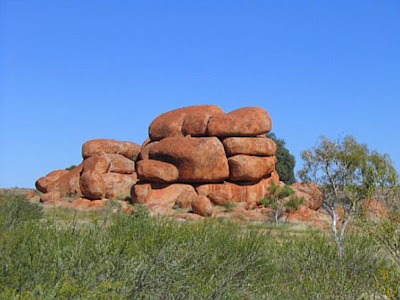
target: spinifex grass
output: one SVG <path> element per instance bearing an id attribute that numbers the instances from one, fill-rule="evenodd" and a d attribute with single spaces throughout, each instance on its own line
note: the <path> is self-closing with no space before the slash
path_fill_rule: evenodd
<path id="1" fill-rule="evenodd" d="M 338 260 L 335 247 L 328 235 L 317 231 L 302 235 L 293 235 L 284 231 L 280 234 L 272 234 L 256 228 L 244 228 L 237 224 L 208 220 L 200 222 L 180 223 L 163 218 L 154 219 L 148 216 L 145 208 L 139 208 L 132 214 L 103 214 L 98 214 L 93 218 L 88 217 L 85 222 L 78 222 L 75 214 L 65 214 L 72 219 L 61 222 L 56 218 L 46 217 L 41 219 L 40 209 L 22 205 L 28 203 L 24 199 L 9 195 L 0 197 L 0 298 L 5 299 L 346 299 L 367 298 L 378 293 L 373 280 L 374 274 L 386 266 L 376 253 L 376 248 L 369 240 L 359 236 L 352 236 L 348 254 L 343 261 Z M 29 211 L 22 214 L 21 209 Z"/>

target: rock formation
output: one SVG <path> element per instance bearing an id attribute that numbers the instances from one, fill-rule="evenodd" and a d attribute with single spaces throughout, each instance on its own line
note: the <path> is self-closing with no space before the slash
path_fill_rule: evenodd
<path id="1" fill-rule="evenodd" d="M 103 198 L 114 199 L 123 199 L 129 196 L 132 185 L 137 182 L 137 177 L 135 167 L 135 163 L 140 151 L 140 145 L 132 142 L 118 141 L 107 139 L 96 139 L 84 143 L 82 147 L 82 152 L 83 162 L 70 171 L 66 170 L 60 170 L 54 171 L 41 178 L 36 181 L 36 188 L 43 193 L 40 201 L 45 202 L 49 201 L 54 202 L 64 197 L 83 197 L 90 200 L 99 200 Z"/>
<path id="2" fill-rule="evenodd" d="M 136 166 L 139 182 L 132 187 L 131 197 L 133 202 L 145 204 L 156 203 L 168 206 L 191 207 L 194 212 L 203 216 L 208 216 L 212 214 L 212 203 L 216 205 L 223 205 L 230 202 L 242 202 L 255 205 L 268 194 L 268 188 L 272 181 L 279 182 L 279 176 L 275 170 L 276 159 L 274 155 L 276 150 L 276 144 L 264 135 L 270 131 L 272 126 L 271 118 L 265 109 L 258 107 L 245 107 L 226 114 L 219 106 L 207 105 L 180 108 L 163 114 L 156 118 L 149 126 L 149 137 L 142 146 Z"/>

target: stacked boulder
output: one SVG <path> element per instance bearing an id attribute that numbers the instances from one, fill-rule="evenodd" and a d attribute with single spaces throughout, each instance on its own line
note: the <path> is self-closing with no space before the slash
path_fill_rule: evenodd
<path id="1" fill-rule="evenodd" d="M 71 170 L 56 170 L 41 178 L 36 181 L 36 186 L 38 190 L 44 193 L 41 197 L 41 202 L 53 201 L 57 201 L 64 197 L 83 197 L 90 200 L 98 200 L 103 198 L 114 199 L 122 199 L 130 195 L 130 190 L 133 184 L 137 183 L 137 177 L 135 167 L 135 163 L 140 151 L 141 146 L 133 142 L 119 141 L 108 139 L 94 139 L 83 144 L 82 149 L 83 162 Z"/>
<path id="2" fill-rule="evenodd" d="M 230 202 L 244 202 L 250 208 L 256 206 L 268 193 L 271 182 L 279 183 L 279 176 L 275 170 L 276 160 L 275 156 L 276 144 L 264 135 L 271 130 L 272 125 L 270 116 L 265 109 L 258 107 L 247 107 L 226 113 L 218 106 L 210 105 L 201 105 L 182 108 L 165 113 L 156 118 L 149 127 L 149 137 L 142 146 L 139 158 L 135 165 L 139 180 L 132 188 L 131 195 L 133 202 L 142 203 L 152 206 L 157 205 L 172 206 L 177 205 L 183 208 L 190 208 L 196 213 L 204 216 L 213 214 L 213 205 L 224 205 Z"/>

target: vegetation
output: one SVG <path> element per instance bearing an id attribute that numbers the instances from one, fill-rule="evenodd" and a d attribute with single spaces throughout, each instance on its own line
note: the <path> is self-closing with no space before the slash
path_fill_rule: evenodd
<path id="1" fill-rule="evenodd" d="M 283 214 L 285 210 L 296 211 L 299 205 L 304 203 L 304 198 L 299 198 L 294 195 L 294 190 L 288 185 L 281 186 L 277 185 L 273 181 L 269 188 L 270 194 L 260 201 L 262 204 L 268 207 L 274 211 L 274 215 L 275 225 L 279 225 L 279 221 Z"/>
<path id="2" fill-rule="evenodd" d="M 361 200 L 371 199 L 376 192 L 378 188 L 390 190 L 398 185 L 398 175 L 389 156 L 385 154 L 381 154 L 376 151 L 371 151 L 367 145 L 358 143 L 354 137 L 347 136 L 334 142 L 326 137 L 321 138 L 315 147 L 302 153 L 302 158 L 304 161 L 304 168 L 298 172 L 300 177 L 303 181 L 312 181 L 316 183 L 321 187 L 325 194 L 324 206 L 331 216 L 332 220 L 331 227 L 334 239 L 336 243 L 339 257 L 343 257 L 344 253 L 344 239 L 347 226 L 358 212 L 359 205 Z M 340 204 L 343 208 L 343 214 L 339 225 L 336 208 Z"/>
<path id="3" fill-rule="evenodd" d="M 284 139 L 278 139 L 274 133 L 267 133 L 267 137 L 275 141 L 277 145 L 277 149 L 276 153 L 277 161 L 276 169 L 280 177 L 280 180 L 287 184 L 292 184 L 296 181 L 294 172 L 295 164 L 295 158 L 289 151 L 286 147 Z"/>
<path id="4" fill-rule="evenodd" d="M 286 225 L 273 234 L 266 228 L 252 228 L 210 219 L 200 222 L 179 223 L 165 218 L 150 218 L 145 208 L 140 206 L 131 214 L 98 214 L 81 218 L 74 214 L 60 219 L 56 213 L 43 216 L 39 207 L 11 194 L 0 196 L 0 299 L 314 299 L 378 299 L 388 294 L 382 282 L 376 279 L 379 274 L 391 274 L 397 265 L 380 251 L 374 237 L 359 233 L 351 233 L 351 243 L 344 243 L 347 255 L 340 261 L 330 238 L 322 232 L 310 229 L 293 234 Z"/>
<path id="5" fill-rule="evenodd" d="M 65 168 L 65 170 L 71 170 L 75 168 L 76 166 L 77 165 L 72 165 L 69 167 Z"/>

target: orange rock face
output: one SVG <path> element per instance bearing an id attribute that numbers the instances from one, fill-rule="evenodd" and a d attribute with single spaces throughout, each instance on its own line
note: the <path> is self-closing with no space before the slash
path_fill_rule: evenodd
<path id="1" fill-rule="evenodd" d="M 105 194 L 105 186 L 104 181 L 101 175 L 96 172 L 90 171 L 86 171 L 81 175 L 80 180 L 80 187 L 83 195 L 87 198 L 91 200 L 99 200 L 103 198 Z"/>
<path id="2" fill-rule="evenodd" d="M 191 203 L 191 205 L 193 212 L 197 214 L 205 217 L 207 216 L 211 216 L 213 213 L 213 207 L 211 201 L 205 196 L 196 196 Z"/>
<path id="3" fill-rule="evenodd" d="M 83 165 L 83 171 L 86 172 L 86 171 L 91 172 L 95 172 L 99 174 L 104 174 L 108 172 L 110 165 L 110 160 L 108 156 L 104 155 L 94 155 L 84 160 Z"/>
<path id="4" fill-rule="evenodd" d="M 187 137 L 183 138 L 165 138 L 151 148 L 149 155 L 151 159 L 167 162 L 176 166 L 179 171 L 179 182 L 216 182 L 226 180 L 229 176 L 229 170 L 228 163 L 222 143 L 216 137 L 208 138 L 196 138 Z"/>
<path id="5" fill-rule="evenodd" d="M 242 183 L 240 184 L 227 182 L 221 183 L 204 184 L 196 187 L 196 190 L 199 195 L 207 196 L 209 198 L 214 200 L 218 198 L 218 202 L 222 203 L 233 202 L 245 202 L 249 203 L 253 202 L 258 203 L 269 193 L 268 189 L 270 185 L 272 180 L 274 180 L 274 175 L 266 179 L 263 179 L 255 183 Z"/>
<path id="6" fill-rule="evenodd" d="M 40 191 L 44 193 L 47 193 L 47 186 L 51 183 L 57 180 L 63 176 L 69 173 L 69 170 L 56 170 L 51 172 L 45 176 L 38 179 L 35 184 L 36 188 Z"/>
<path id="7" fill-rule="evenodd" d="M 303 197 L 305 200 L 304 206 L 305 205 L 308 207 L 313 210 L 319 210 L 322 206 L 324 198 L 325 198 L 323 193 L 316 184 L 312 183 L 313 182 L 302 183 L 298 182 L 300 183 L 295 183 L 291 185 L 291 187 L 295 192 L 295 196 L 299 197 Z"/>
<path id="8" fill-rule="evenodd" d="M 208 127 L 208 136 L 229 137 L 255 136 L 267 133 L 271 130 L 272 126 L 271 118 L 266 110 L 260 107 L 244 107 L 231 112 L 227 114 L 216 115 L 209 120 Z"/>
<path id="9" fill-rule="evenodd" d="M 121 200 L 130 197 L 130 192 L 133 185 L 137 183 L 138 179 L 136 173 L 128 174 L 123 174 L 108 172 L 110 173 L 103 174 L 102 176 L 105 186 L 105 197 L 109 199 L 113 199 L 113 200 L 117 199 Z"/>
<path id="10" fill-rule="evenodd" d="M 182 137 L 186 135 L 199 136 L 203 136 L 206 134 L 208 121 L 212 116 L 224 113 L 222 109 L 218 106 L 212 105 L 199 105 L 197 106 L 191 106 L 178 109 L 165 113 L 156 118 L 149 126 L 149 136 L 151 140 L 160 140 L 167 137 Z"/>
<path id="11" fill-rule="evenodd" d="M 55 202 L 61 200 L 60 198 L 61 198 L 60 192 L 56 191 L 52 191 L 54 192 L 49 192 L 41 195 L 40 198 L 40 202 L 44 203 L 47 202 Z"/>
<path id="12" fill-rule="evenodd" d="M 132 160 L 136 160 L 139 154 L 141 147 L 140 145 L 132 142 L 124 141 L 118 141 L 111 139 L 95 139 L 87 142 L 83 144 L 82 149 L 82 155 L 84 159 L 94 155 L 107 154 L 120 154 Z"/>
<path id="13" fill-rule="evenodd" d="M 137 163 L 137 168 L 138 178 L 142 180 L 154 182 L 172 182 L 176 181 L 179 177 L 179 172 L 177 167 L 172 164 L 160 161 L 148 159 L 146 160 L 142 160 Z"/>
<path id="14" fill-rule="evenodd" d="M 266 176 L 267 175 L 272 173 L 275 169 L 276 157 L 260 157 L 244 155 L 236 155 L 228 158 L 229 167 L 230 171 L 229 180 L 234 181 L 255 181 Z"/>
<path id="15" fill-rule="evenodd" d="M 148 203 L 158 203 L 164 205 L 168 205 L 171 207 L 175 204 L 177 199 L 184 193 L 190 193 L 195 196 L 197 195 L 195 190 L 193 186 L 186 184 L 182 184 L 176 183 L 172 184 L 146 183 L 140 182 L 132 187 L 131 193 L 132 203 L 139 203 L 143 204 Z"/>
<path id="16" fill-rule="evenodd" d="M 223 140 L 223 143 L 227 156 L 232 156 L 242 154 L 254 156 L 273 156 L 275 153 L 277 148 L 276 143 L 272 140 L 268 138 L 264 137 L 230 137 Z"/>
<path id="17" fill-rule="evenodd" d="M 361 204 L 361 206 L 367 217 L 372 218 L 388 218 L 390 213 L 389 209 L 382 203 L 375 199 L 370 199 L 372 200 L 364 200 Z"/>
<path id="18" fill-rule="evenodd" d="M 80 174 L 83 168 L 83 164 L 82 163 L 55 181 L 51 183 L 47 186 L 47 191 L 50 192 L 54 191 L 58 191 L 62 197 L 69 196 L 80 196 L 81 194 L 79 183 Z"/>
<path id="19" fill-rule="evenodd" d="M 111 160 L 110 165 L 109 172 L 124 174 L 133 174 L 135 171 L 135 163 L 133 160 L 129 159 L 122 155 L 118 154 L 109 154 L 110 162 Z"/>

